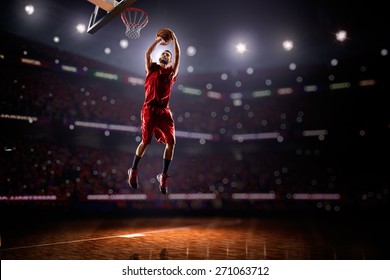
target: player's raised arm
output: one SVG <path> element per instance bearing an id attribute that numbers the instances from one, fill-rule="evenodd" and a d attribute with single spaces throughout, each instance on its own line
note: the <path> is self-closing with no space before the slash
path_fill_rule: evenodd
<path id="1" fill-rule="evenodd" d="M 173 70 L 173 77 L 175 77 L 179 74 L 178 73 L 180 62 L 180 54 L 181 56 L 180 46 L 178 42 L 178 40 L 174 32 L 172 30 L 172 35 L 174 47 L 174 61 L 172 66 Z"/>
<path id="2" fill-rule="evenodd" d="M 159 43 L 163 41 L 164 40 L 160 37 L 156 37 L 156 39 L 147 49 L 145 53 L 145 68 L 147 73 L 148 73 L 152 64 L 152 59 L 151 55 L 155 48 Z"/>

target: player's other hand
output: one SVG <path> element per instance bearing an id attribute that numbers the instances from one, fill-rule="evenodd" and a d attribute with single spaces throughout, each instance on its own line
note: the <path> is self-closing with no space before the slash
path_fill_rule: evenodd
<path id="1" fill-rule="evenodd" d="M 175 41 L 177 40 L 177 38 L 174 32 L 170 29 L 169 29 L 171 32 L 172 36 L 172 40 Z"/>

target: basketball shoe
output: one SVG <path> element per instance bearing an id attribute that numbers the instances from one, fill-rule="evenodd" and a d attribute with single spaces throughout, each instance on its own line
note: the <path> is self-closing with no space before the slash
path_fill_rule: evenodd
<path id="1" fill-rule="evenodd" d="M 129 175 L 128 182 L 129 186 L 133 188 L 133 189 L 137 189 L 138 187 L 138 170 L 136 169 L 130 168 L 128 171 L 128 177 Z"/>
<path id="2" fill-rule="evenodd" d="M 169 176 L 167 174 L 161 173 L 157 175 L 157 179 L 159 183 L 159 187 L 162 194 L 167 194 L 168 190 L 167 179 Z"/>

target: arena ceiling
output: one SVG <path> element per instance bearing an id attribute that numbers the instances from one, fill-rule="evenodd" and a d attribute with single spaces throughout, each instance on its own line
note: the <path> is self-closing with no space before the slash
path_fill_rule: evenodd
<path id="1" fill-rule="evenodd" d="M 181 71 L 190 74 L 226 71 L 236 71 L 250 67 L 255 69 L 262 68 L 286 67 L 293 62 L 299 66 L 310 64 L 325 64 L 334 58 L 340 59 L 359 56 L 368 53 L 378 53 L 389 48 L 390 36 L 388 29 L 390 21 L 383 3 L 378 1 L 362 2 L 339 1 L 335 2 L 324 1 L 250 0 L 231 1 L 213 0 L 138 0 L 132 5 L 146 11 L 150 17 L 148 25 L 141 30 L 141 37 L 137 39 L 129 39 L 127 48 L 121 48 L 120 41 L 125 38 L 125 27 L 120 18 L 116 17 L 100 30 L 93 34 L 77 32 L 76 26 L 81 23 L 87 25 L 94 6 L 86 0 L 57 1 L 47 0 L 15 0 L 2 3 L 0 26 L 2 30 L 70 52 L 117 66 L 134 73 L 144 74 L 144 55 L 146 47 L 153 41 L 156 30 L 161 27 L 168 27 L 175 31 L 180 43 L 182 51 Z M 340 30 L 347 30 L 347 39 L 342 42 L 336 40 L 335 33 Z M 283 49 L 282 42 L 290 39 L 294 46 L 289 52 Z M 25 7 L 28 3 L 34 6 L 34 13 L 30 15 L 26 14 Z M 245 44 L 246 50 L 243 54 L 236 51 L 238 43 Z M 55 42 L 55 36 L 59 41 Z"/>

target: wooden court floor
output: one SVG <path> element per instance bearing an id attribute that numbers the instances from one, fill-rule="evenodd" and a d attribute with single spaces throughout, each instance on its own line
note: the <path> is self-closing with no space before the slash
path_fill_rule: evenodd
<path id="1" fill-rule="evenodd" d="M 152 260 L 166 259 L 171 260 L 238 260 L 329 260 L 333 259 L 370 260 L 390 259 L 389 248 L 389 233 L 385 220 L 355 220 L 343 219 L 335 221 L 328 219 L 324 220 L 312 218 L 308 219 L 225 217 L 139 217 L 127 218 L 84 219 L 37 222 L 28 222 L 2 226 L 1 231 L 1 259 L 6 260 L 125 260 L 133 259 Z"/>

